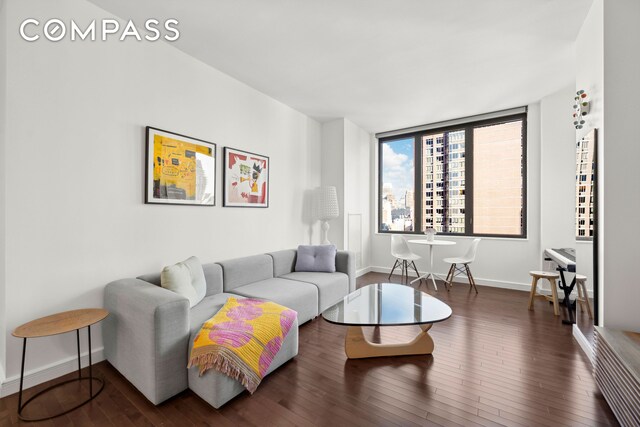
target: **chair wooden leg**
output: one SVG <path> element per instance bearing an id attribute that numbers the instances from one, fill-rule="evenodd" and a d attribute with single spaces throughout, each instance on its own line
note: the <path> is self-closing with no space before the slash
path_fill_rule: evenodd
<path id="1" fill-rule="evenodd" d="M 408 284 L 409 280 L 409 262 L 407 261 L 405 261 L 405 278 L 406 282 L 404 283 Z"/>
<path id="2" fill-rule="evenodd" d="M 581 286 L 584 302 L 587 308 L 587 312 L 589 316 L 590 319 L 593 319 L 593 314 L 590 301 L 589 302 L 589 297 L 587 292 L 586 285 L 583 281 L 579 283 L 579 289 Z"/>
<path id="3" fill-rule="evenodd" d="M 584 303 L 584 299 L 581 284 L 580 282 L 577 282 L 576 285 L 578 296 L 576 299 L 576 311 L 578 310 L 578 306 L 579 306 L 580 312 L 583 313 L 585 312 Z"/>
<path id="4" fill-rule="evenodd" d="M 557 317 L 560 315 L 559 311 L 559 307 L 557 290 L 557 286 L 555 278 L 550 278 L 549 280 L 551 288 L 553 305 L 554 307 L 554 313 Z"/>
<path id="5" fill-rule="evenodd" d="M 405 261 L 405 283 L 408 284 L 409 280 L 409 267 L 410 269 L 409 262 L 407 261 Z"/>
<path id="6" fill-rule="evenodd" d="M 469 272 L 471 275 L 470 277 L 472 278 L 473 282 L 473 286 L 476 292 L 477 295 L 478 291 L 477 285 L 475 281 L 475 278 L 471 273 L 471 271 L 469 267 Z"/>
<path id="7" fill-rule="evenodd" d="M 397 267 L 398 263 L 398 259 L 396 259 L 393 267 L 390 274 L 389 275 L 388 279 L 390 280 L 392 275 L 393 275 L 394 272 L 396 267 Z"/>
<path id="8" fill-rule="evenodd" d="M 407 283 L 408 279 L 408 265 L 406 260 L 403 260 L 403 266 L 402 264 L 403 269 L 403 273 L 402 280 L 403 283 Z"/>
<path id="9" fill-rule="evenodd" d="M 476 293 L 477 295 L 478 293 L 478 292 L 475 281 L 473 277 L 469 267 L 468 268 L 468 264 L 465 264 L 466 271 L 470 284 L 470 288 L 474 289 Z"/>
<path id="10" fill-rule="evenodd" d="M 455 264 L 452 264 L 447 274 L 445 282 L 445 287 L 449 292 L 452 285 L 453 276 L 452 275 L 453 269 L 454 271 Z"/>
<path id="11" fill-rule="evenodd" d="M 454 263 L 451 267 L 451 276 L 449 279 L 449 286 L 452 287 L 453 281 L 455 277 L 456 273 L 456 265 L 458 265 Z"/>
<path id="12" fill-rule="evenodd" d="M 532 277 L 532 281 L 530 295 L 528 310 L 533 310 L 534 296 L 535 298 L 538 279 L 537 277 Z"/>
<path id="13" fill-rule="evenodd" d="M 587 307 L 587 311 L 590 319 L 593 319 L 593 312 L 589 298 L 586 288 L 586 285 L 583 284 L 584 288 L 583 287 L 583 291 L 585 298 L 586 305 Z"/>
<path id="14" fill-rule="evenodd" d="M 470 290 L 473 288 L 472 282 L 472 278 L 470 277 L 470 273 L 467 264 L 463 264 L 465 270 L 465 274 L 467 277 Z"/>

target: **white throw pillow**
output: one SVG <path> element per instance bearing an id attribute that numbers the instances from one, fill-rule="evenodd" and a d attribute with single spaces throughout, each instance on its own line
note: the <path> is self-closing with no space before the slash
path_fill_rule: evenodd
<path id="1" fill-rule="evenodd" d="M 191 284 L 194 288 L 196 292 L 197 298 L 197 302 L 199 302 L 205 297 L 206 293 L 206 281 L 202 265 L 197 257 L 193 256 L 182 262 L 184 264 L 189 268 L 191 276 Z"/>
<path id="2" fill-rule="evenodd" d="M 201 263 L 195 256 L 171 266 L 165 267 L 161 273 L 161 286 L 187 298 L 190 303 L 190 308 L 199 303 L 204 297 L 206 293 L 206 282 Z"/>

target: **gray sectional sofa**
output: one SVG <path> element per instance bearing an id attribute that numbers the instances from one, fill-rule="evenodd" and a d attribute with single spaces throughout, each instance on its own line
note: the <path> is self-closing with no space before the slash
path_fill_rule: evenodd
<path id="1" fill-rule="evenodd" d="M 216 313 L 230 296 L 268 299 L 297 311 L 300 325 L 312 319 L 355 289 L 355 263 L 353 255 L 345 251 L 338 251 L 336 258 L 336 273 L 295 272 L 296 250 L 286 250 L 214 263 L 203 264 L 207 290 L 205 298 L 191 309 L 186 298 L 160 287 L 160 272 L 111 282 L 104 291 L 105 307 L 111 314 L 103 323 L 104 354 L 107 360 L 155 405 L 190 387 L 216 408 L 243 391 L 239 383 L 215 372 L 209 372 L 200 377 L 194 372 L 198 368 L 187 369 L 190 342 L 203 323 Z M 271 367 L 270 372 L 297 354 L 297 330 L 287 340 Z"/>

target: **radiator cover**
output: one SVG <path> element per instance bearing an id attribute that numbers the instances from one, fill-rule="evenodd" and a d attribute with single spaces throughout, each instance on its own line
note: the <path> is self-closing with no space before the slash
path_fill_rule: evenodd
<path id="1" fill-rule="evenodd" d="M 596 382 L 609 405 L 622 426 L 640 426 L 640 334 L 599 327 L 595 326 L 594 353 L 594 374 Z"/>

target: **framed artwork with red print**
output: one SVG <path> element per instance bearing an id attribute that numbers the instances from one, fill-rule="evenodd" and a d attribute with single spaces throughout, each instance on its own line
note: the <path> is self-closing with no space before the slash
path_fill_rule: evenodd
<path id="1" fill-rule="evenodd" d="M 270 164 L 269 157 L 224 146 L 223 200 L 223 206 L 228 207 L 259 207 L 264 208 L 268 207 L 269 199 L 269 180 Z"/>

